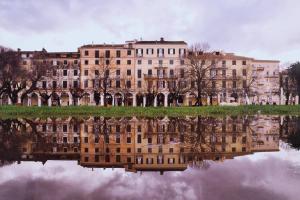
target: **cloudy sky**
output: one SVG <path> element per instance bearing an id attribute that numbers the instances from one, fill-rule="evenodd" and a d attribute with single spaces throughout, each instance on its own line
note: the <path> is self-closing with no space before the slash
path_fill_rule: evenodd
<path id="1" fill-rule="evenodd" d="M 74 51 L 81 45 L 91 43 L 122 43 L 131 39 L 155 40 L 163 37 L 168 40 L 184 40 L 191 44 L 195 42 L 208 42 L 213 50 L 222 50 L 263 59 L 277 59 L 284 62 L 300 60 L 300 38 L 299 13 L 300 1 L 296 0 L 179 0 L 113 0 L 109 1 L 105 0 L 38 0 L 0 0 L 0 45 L 27 50 L 38 50 L 44 47 L 49 51 Z"/>
<path id="2" fill-rule="evenodd" d="M 143 174 L 127 172 L 125 173 L 123 169 L 96 169 L 93 171 L 87 168 L 83 168 L 73 161 L 48 161 L 44 166 L 40 163 L 28 162 L 24 162 L 20 164 L 7 165 L 0 168 L 0 199 L 11 200 L 20 199 L 61 200 L 70 199 L 74 200 L 119 199 L 152 199 L 170 199 L 174 200 L 185 199 L 191 200 L 196 199 L 216 200 L 220 199 L 227 200 L 251 200 L 255 199 L 260 200 L 292 200 L 297 199 L 300 195 L 299 187 L 300 181 L 300 162 L 299 151 L 287 149 L 280 152 L 268 153 L 258 153 L 250 156 L 238 157 L 233 160 L 227 160 L 222 163 L 215 163 L 211 162 L 209 168 L 201 169 L 190 168 L 182 172 L 168 172 L 160 176 L 158 172 L 144 172 Z"/>

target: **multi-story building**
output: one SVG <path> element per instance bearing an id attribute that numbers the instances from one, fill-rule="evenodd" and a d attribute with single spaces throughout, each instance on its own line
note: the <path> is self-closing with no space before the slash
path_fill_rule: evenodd
<path id="1" fill-rule="evenodd" d="M 37 90 L 28 95 L 19 101 L 24 105 L 47 105 L 51 106 L 60 105 L 73 105 L 138 106 L 155 106 L 192 105 L 196 103 L 197 90 L 189 72 L 190 62 L 188 58 L 189 52 L 187 43 L 183 41 L 167 41 L 162 38 L 156 41 L 128 41 L 123 44 L 94 44 L 84 45 L 78 48 L 78 52 L 46 52 L 46 50 L 38 51 L 20 51 L 23 67 L 29 67 L 38 61 L 48 63 L 51 67 L 46 77 L 39 82 Z M 206 77 L 210 82 L 203 90 L 201 100 L 204 105 L 216 105 L 234 102 L 241 104 L 282 104 L 279 81 L 279 61 L 257 60 L 249 57 L 239 56 L 232 53 L 216 52 L 210 52 L 208 56 L 204 56 L 202 61 L 205 66 L 209 66 Z M 11 104 L 7 94 L 2 94 L 1 99 L 1 104 Z"/>

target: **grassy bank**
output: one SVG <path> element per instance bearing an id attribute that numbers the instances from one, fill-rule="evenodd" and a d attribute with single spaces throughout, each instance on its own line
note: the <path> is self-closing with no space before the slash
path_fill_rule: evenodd
<path id="1" fill-rule="evenodd" d="M 201 115 L 205 116 L 238 115 L 246 115 L 244 114 L 252 115 L 260 113 L 260 114 L 273 115 L 300 115 L 300 105 L 294 106 L 256 106 L 250 105 L 252 106 L 238 106 L 234 107 L 228 106 L 217 106 L 195 107 L 175 107 L 165 108 L 161 107 L 157 108 L 151 107 L 144 108 L 140 107 L 112 107 L 108 108 L 92 106 L 80 106 L 58 107 L 33 107 L 11 106 L 0 106 L 0 118 L 26 117 L 51 117 L 74 116 L 104 116 L 111 117 L 132 116 L 136 116 L 155 117 L 168 115 L 169 116 L 192 116 Z"/>

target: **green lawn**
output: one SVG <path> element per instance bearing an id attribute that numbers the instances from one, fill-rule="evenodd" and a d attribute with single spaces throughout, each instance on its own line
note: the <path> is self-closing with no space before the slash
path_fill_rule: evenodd
<path id="1" fill-rule="evenodd" d="M 174 117 L 179 116 L 194 116 L 198 115 L 207 116 L 238 115 L 251 115 L 256 114 L 279 115 L 300 115 L 300 105 L 292 106 L 275 106 L 269 105 L 264 106 L 254 105 L 256 106 L 250 105 L 252 106 L 216 106 L 194 107 L 170 107 L 166 108 L 162 107 L 148 107 L 144 108 L 140 107 L 111 107 L 109 108 L 93 106 L 80 106 L 58 107 L 34 107 L 12 106 L 0 106 L 0 118 L 27 117 L 51 117 L 74 116 L 105 116 L 110 117 L 133 116 L 137 116 L 154 117 L 165 116 L 165 115 Z"/>

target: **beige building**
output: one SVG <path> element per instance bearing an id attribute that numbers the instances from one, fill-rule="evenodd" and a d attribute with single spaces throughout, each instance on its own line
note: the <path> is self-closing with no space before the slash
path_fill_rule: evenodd
<path id="1" fill-rule="evenodd" d="M 188 73 L 190 66 L 187 56 L 189 55 L 188 44 L 183 41 L 167 41 L 162 38 L 160 40 L 150 41 L 128 41 L 123 44 L 94 44 L 84 45 L 78 48 L 78 52 L 49 52 L 45 50 L 39 51 L 20 51 L 23 67 L 29 67 L 37 61 L 47 63 L 53 68 L 38 85 L 39 89 L 21 100 L 21 93 L 19 103 L 24 105 L 35 106 L 45 105 L 52 106 L 60 105 L 64 106 L 69 105 L 134 106 L 154 106 L 195 105 L 197 93 L 195 82 Z M 204 105 L 221 105 L 230 103 L 245 104 L 282 104 L 279 82 L 279 61 L 257 60 L 249 57 L 239 56 L 232 53 L 218 52 L 210 52 L 203 60 L 204 65 L 209 67 L 205 78 L 209 83 L 203 90 L 201 100 Z M 10 104 L 10 100 L 7 95 L 2 94 L 0 104 Z M 182 88 L 179 92 L 178 88 Z"/>

